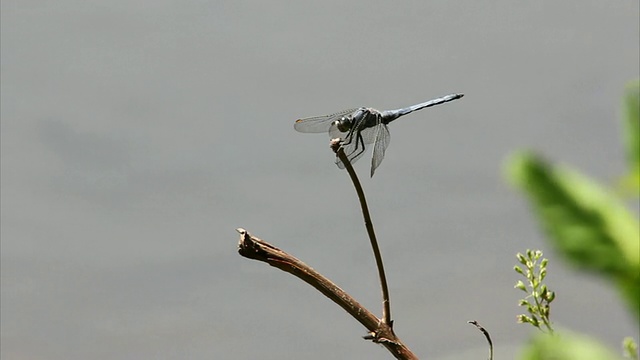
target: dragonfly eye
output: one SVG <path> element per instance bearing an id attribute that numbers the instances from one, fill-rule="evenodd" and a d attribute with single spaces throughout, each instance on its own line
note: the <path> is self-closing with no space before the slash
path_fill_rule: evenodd
<path id="1" fill-rule="evenodd" d="M 351 126 L 351 120 L 348 118 L 344 116 L 339 120 L 337 120 L 336 119 L 335 124 L 337 128 L 340 132 L 347 132 L 350 130 Z"/>

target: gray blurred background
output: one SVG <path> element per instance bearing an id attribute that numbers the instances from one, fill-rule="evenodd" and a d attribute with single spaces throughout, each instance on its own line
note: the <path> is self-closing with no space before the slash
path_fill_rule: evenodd
<path id="1" fill-rule="evenodd" d="M 558 294 L 551 316 L 557 325 L 590 334 L 619 351 L 623 336 L 639 337 L 637 325 L 607 282 L 567 269 L 548 247 L 522 196 L 506 185 L 501 168 L 508 153 L 521 148 L 539 149 L 547 157 L 571 165 L 608 184 L 625 170 L 620 137 L 620 103 L 625 83 L 639 75 L 639 10 L 638 1 L 462 1 L 351 2 L 163 1 L 7 1 L 2 1 L 1 214 L 1 358 L 9 359 L 391 359 L 385 349 L 360 339 L 366 329 L 315 290 L 286 273 L 236 255 L 239 226 L 306 261 L 379 314 L 381 306 L 376 271 L 353 188 L 345 172 L 334 166 L 327 135 L 296 134 L 292 125 L 297 118 L 362 106 L 386 109 L 409 105 L 454 92 L 464 92 L 464 99 L 408 115 L 390 126 L 392 141 L 374 179 L 368 179 L 370 154 L 356 164 L 365 188 L 386 265 L 396 332 L 422 358 L 478 359 L 488 356 L 485 339 L 467 320 L 477 319 L 493 335 L 497 358 L 512 358 L 533 330 L 515 322 L 519 292 L 513 289 L 515 253 L 539 247 L 551 261 L 547 282 Z"/>

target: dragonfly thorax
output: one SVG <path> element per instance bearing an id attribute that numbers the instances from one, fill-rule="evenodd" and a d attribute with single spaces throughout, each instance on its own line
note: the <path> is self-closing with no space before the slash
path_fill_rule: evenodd
<path id="1" fill-rule="evenodd" d="M 337 119 L 334 123 L 337 129 L 341 132 L 348 132 L 356 130 L 360 130 L 371 127 L 376 126 L 379 122 L 380 112 L 374 109 L 368 108 L 362 108 L 358 109 L 354 112 L 348 115 L 342 116 L 338 121 Z"/>

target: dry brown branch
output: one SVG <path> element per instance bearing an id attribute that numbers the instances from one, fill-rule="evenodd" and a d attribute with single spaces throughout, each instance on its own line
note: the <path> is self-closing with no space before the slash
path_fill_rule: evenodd
<path id="1" fill-rule="evenodd" d="M 274 246 L 250 234 L 245 229 L 239 228 L 240 237 L 238 253 L 242 256 L 267 263 L 299 278 L 315 288 L 344 309 L 359 322 L 369 330 L 369 334 L 364 338 L 382 345 L 390 351 L 396 359 L 418 359 L 415 355 L 409 350 L 393 332 L 392 323 L 386 323 L 379 319 L 347 293 L 341 289 L 334 283 L 303 262 Z"/>

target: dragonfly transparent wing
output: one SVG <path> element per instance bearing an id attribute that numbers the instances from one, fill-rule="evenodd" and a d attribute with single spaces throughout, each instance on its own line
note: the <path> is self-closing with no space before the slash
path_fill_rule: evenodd
<path id="1" fill-rule="evenodd" d="M 355 130 L 350 136 L 348 131 L 346 132 L 341 132 L 338 128 L 336 124 L 331 124 L 329 130 L 329 134 L 331 139 L 338 138 L 345 140 L 350 140 L 346 137 L 355 137 Z M 367 144 L 373 143 L 375 140 L 375 132 L 372 133 L 373 128 L 367 128 L 361 131 L 364 143 Z"/>
<path id="2" fill-rule="evenodd" d="M 386 149 L 390 142 L 390 134 L 388 128 L 385 124 L 381 124 L 376 128 L 378 129 L 374 145 L 371 164 L 371 171 L 370 176 L 372 177 L 376 169 L 381 163 L 384 157 Z"/>
<path id="3" fill-rule="evenodd" d="M 365 145 L 371 144 L 376 140 L 377 130 L 380 126 L 379 124 L 378 126 L 366 128 L 360 131 L 360 139 L 358 139 L 358 132 L 354 131 L 351 136 L 343 141 L 343 145 L 342 146 L 347 157 L 352 164 L 362 157 L 362 156 L 366 151 Z M 344 165 L 337 156 L 336 158 L 336 163 L 339 168 L 344 169 Z"/>
<path id="4" fill-rule="evenodd" d="M 309 117 L 296 120 L 294 124 L 294 129 L 299 132 L 306 133 L 316 133 L 325 132 L 329 131 L 335 121 L 346 115 L 353 113 L 357 109 L 348 109 L 328 115 Z"/>

